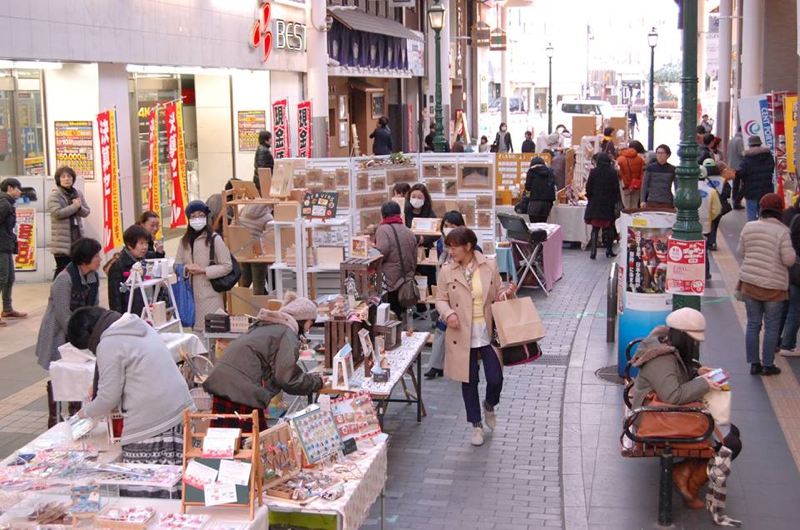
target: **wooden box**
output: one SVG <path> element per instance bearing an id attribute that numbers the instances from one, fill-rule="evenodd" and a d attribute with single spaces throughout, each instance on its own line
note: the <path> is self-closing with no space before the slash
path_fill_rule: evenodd
<path id="1" fill-rule="evenodd" d="M 293 222 L 300 217 L 300 203 L 296 201 L 285 201 L 274 204 L 273 219 L 278 222 Z"/>
<path id="2" fill-rule="evenodd" d="M 226 314 L 216 313 L 213 313 L 205 315 L 205 331 L 209 333 L 226 333 L 230 331 L 230 317 Z"/>
<path id="3" fill-rule="evenodd" d="M 384 348 L 388 351 L 395 349 L 401 345 L 402 339 L 402 322 L 398 320 L 393 320 L 384 325 L 374 325 L 373 330 L 375 336 L 382 335 L 384 338 Z"/>
<path id="4" fill-rule="evenodd" d="M 341 293 L 345 296 L 349 295 L 348 288 L 354 284 L 356 292 L 356 297 L 364 300 L 374 296 L 380 296 L 382 287 L 382 266 L 383 256 L 375 256 L 366 259 L 358 258 L 350 258 L 341 263 L 340 270 L 340 285 Z"/>
<path id="5" fill-rule="evenodd" d="M 333 364 L 333 358 L 344 345 L 348 341 L 352 348 L 354 365 L 358 365 L 363 359 L 363 353 L 360 338 L 358 334 L 362 327 L 362 323 L 358 321 L 333 320 L 325 322 L 324 326 L 325 332 L 325 354 L 324 367 L 328 369 L 332 368 Z"/>

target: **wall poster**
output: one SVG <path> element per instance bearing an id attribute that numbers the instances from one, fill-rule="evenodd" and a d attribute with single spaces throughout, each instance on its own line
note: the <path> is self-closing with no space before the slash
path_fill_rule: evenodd
<path id="1" fill-rule="evenodd" d="M 262 110 L 244 110 L 237 113 L 238 135 L 238 143 L 240 151 L 256 151 L 258 146 L 258 137 L 260 132 L 266 130 L 266 112 Z"/>
<path id="2" fill-rule="evenodd" d="M 91 121 L 55 121 L 54 126 L 54 132 L 56 148 L 56 167 L 70 166 L 78 176 L 88 180 L 94 180 L 93 153 L 93 125 Z"/>
<path id="3" fill-rule="evenodd" d="M 15 231 L 17 235 L 18 245 L 18 252 L 15 258 L 15 270 L 20 271 L 33 271 L 37 270 L 36 253 L 36 213 L 35 208 L 29 207 L 16 207 L 16 224 Z"/>

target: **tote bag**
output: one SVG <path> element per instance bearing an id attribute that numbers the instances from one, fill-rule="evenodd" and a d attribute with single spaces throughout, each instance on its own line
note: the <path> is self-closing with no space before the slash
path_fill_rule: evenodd
<path id="1" fill-rule="evenodd" d="M 499 346 L 503 348 L 536 342 L 546 337 L 546 331 L 531 298 L 526 297 L 496 301 L 491 307 L 494 323 L 496 329 Z"/>
<path id="2" fill-rule="evenodd" d="M 176 270 L 178 280 L 172 286 L 177 308 L 179 313 L 182 325 L 188 327 L 193 327 L 195 320 L 195 309 L 191 284 L 191 280 L 185 277 L 184 272 L 184 265 L 177 265 Z"/>
<path id="3" fill-rule="evenodd" d="M 722 391 L 712 390 L 704 394 L 700 401 L 703 403 L 714 418 L 716 424 L 720 426 L 725 426 L 730 425 L 732 395 L 732 391 Z"/>

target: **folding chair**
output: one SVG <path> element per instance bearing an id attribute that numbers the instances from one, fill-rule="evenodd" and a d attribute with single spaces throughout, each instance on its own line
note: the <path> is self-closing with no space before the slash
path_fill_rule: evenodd
<path id="1" fill-rule="evenodd" d="M 498 218 L 501 224 L 507 233 L 507 238 L 512 247 L 512 254 L 515 250 L 521 256 L 521 263 L 514 259 L 518 268 L 519 285 L 522 286 L 528 274 L 530 273 L 548 297 L 549 295 L 544 279 L 544 272 L 539 264 L 539 260 L 543 251 L 543 244 L 547 239 L 547 232 L 543 230 L 530 230 L 522 217 L 515 215 L 499 213 Z"/>

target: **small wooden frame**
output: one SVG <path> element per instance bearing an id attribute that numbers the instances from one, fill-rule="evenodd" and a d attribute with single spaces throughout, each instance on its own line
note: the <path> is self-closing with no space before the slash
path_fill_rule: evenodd
<path id="1" fill-rule="evenodd" d="M 411 230 L 416 235 L 437 236 L 441 236 L 441 219 L 437 218 L 421 218 L 417 217 L 412 220 Z"/>
<path id="2" fill-rule="evenodd" d="M 261 462 L 264 495 L 291 501 L 293 488 L 289 488 L 283 484 L 296 476 L 302 469 L 301 464 L 300 453 L 295 445 L 291 426 L 287 423 L 282 423 L 260 433 L 260 446 L 259 450 Z M 286 446 L 286 451 L 274 451 L 281 445 Z"/>
<path id="3" fill-rule="evenodd" d="M 384 349 L 390 351 L 400 346 L 402 339 L 402 322 L 398 320 L 394 320 L 382 325 L 377 325 L 373 326 L 373 330 L 376 336 L 381 334 L 384 338 Z"/>
<path id="4" fill-rule="evenodd" d="M 205 432 L 199 433 L 194 427 L 194 422 L 204 422 L 219 419 L 237 419 L 243 421 L 251 419 L 253 427 L 252 432 L 241 432 L 242 437 L 251 437 L 251 447 L 260 447 L 258 411 L 254 410 L 250 415 L 219 414 L 209 413 L 190 413 L 187 409 L 184 413 L 184 438 L 183 473 L 185 474 L 188 463 L 193 459 L 200 459 L 206 462 L 216 462 L 218 466 L 222 458 L 202 458 L 202 441 L 206 436 Z M 262 507 L 262 475 L 260 465 L 260 458 L 254 458 L 255 454 L 253 449 L 237 449 L 233 459 L 251 463 L 249 486 L 236 486 L 237 498 L 246 492 L 247 502 L 224 504 L 219 506 L 239 508 L 248 507 L 251 521 L 254 517 L 256 502 Z M 196 492 L 201 490 L 182 482 L 181 513 L 185 514 L 188 506 L 206 506 L 204 502 L 187 500 L 188 496 L 196 497 Z M 195 440 L 201 441 L 195 448 Z"/>

